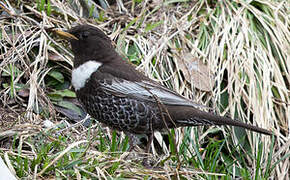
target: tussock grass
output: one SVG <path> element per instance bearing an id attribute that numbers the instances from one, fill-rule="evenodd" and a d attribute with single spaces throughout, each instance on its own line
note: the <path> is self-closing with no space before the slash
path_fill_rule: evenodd
<path id="1" fill-rule="evenodd" d="M 51 177 L 69 179 L 93 178 L 170 179 L 222 179 L 242 177 L 246 179 L 274 178 L 286 179 L 289 175 L 289 123 L 290 111 L 289 104 L 290 64 L 289 51 L 289 1 L 253 1 L 249 2 L 239 1 L 167 1 L 163 2 L 133 1 L 111 5 L 84 4 L 77 1 L 62 2 L 58 0 L 30 2 L 21 1 L 16 3 L 5 0 L 1 2 L 0 59 L 0 96 L 2 108 L 0 112 L 14 113 L 14 124 L 1 128 L 0 136 L 1 142 L 1 156 L 18 177 L 30 179 L 47 178 Z M 78 111 L 77 107 L 65 101 L 76 97 L 70 89 L 70 71 L 73 65 L 73 56 L 67 43 L 53 34 L 49 28 L 67 28 L 84 23 L 95 24 L 107 33 L 114 40 L 117 50 L 126 59 L 137 65 L 138 69 L 150 77 L 183 95 L 203 105 L 211 107 L 217 112 L 273 131 L 276 136 L 271 138 L 237 128 L 229 130 L 224 127 L 214 127 L 182 128 L 171 131 L 176 142 L 158 132 L 155 133 L 156 142 L 152 148 L 153 152 L 150 158 L 158 165 L 156 169 L 146 169 L 140 163 L 144 156 L 141 149 L 128 153 L 128 140 L 124 134 L 120 134 L 94 123 L 88 128 L 79 123 L 73 124 L 56 109 L 56 105 L 65 104 L 66 108 Z M 192 66 L 197 63 L 197 70 L 191 70 Z M 176 143 L 178 152 L 173 151 Z"/>

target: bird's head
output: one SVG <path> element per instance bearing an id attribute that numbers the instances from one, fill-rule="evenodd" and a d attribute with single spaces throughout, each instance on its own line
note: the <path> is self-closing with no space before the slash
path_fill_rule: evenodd
<path id="1" fill-rule="evenodd" d="M 107 61 L 110 54 L 114 54 L 115 52 L 114 48 L 111 43 L 110 39 L 106 34 L 96 27 L 89 25 L 82 25 L 74 27 L 67 31 L 56 31 L 57 33 L 58 34 L 64 37 L 71 43 L 72 49 L 73 52 L 75 57 L 75 61 L 74 64 L 76 65 L 81 64 L 86 61 L 93 60 L 99 61 L 103 63 L 105 63 L 102 61 Z"/>

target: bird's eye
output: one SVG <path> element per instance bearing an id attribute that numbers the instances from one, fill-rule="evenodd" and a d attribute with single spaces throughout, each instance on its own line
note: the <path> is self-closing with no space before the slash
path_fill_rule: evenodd
<path id="1" fill-rule="evenodd" d="M 89 36 L 89 32 L 87 31 L 85 31 L 81 33 L 80 36 L 81 39 L 85 39 Z"/>

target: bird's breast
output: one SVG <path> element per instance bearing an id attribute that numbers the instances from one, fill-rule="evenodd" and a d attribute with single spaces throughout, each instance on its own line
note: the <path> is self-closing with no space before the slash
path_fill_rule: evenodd
<path id="1" fill-rule="evenodd" d="M 146 103 L 132 98 L 116 96 L 107 92 L 103 91 L 101 87 L 97 89 L 92 89 L 84 88 L 77 92 L 78 98 L 80 100 L 87 112 L 89 114 L 96 119 L 110 127 L 123 131 L 132 133 L 137 134 L 145 134 L 150 131 L 150 120 L 153 124 L 159 120 L 159 113 L 157 109 Z"/>

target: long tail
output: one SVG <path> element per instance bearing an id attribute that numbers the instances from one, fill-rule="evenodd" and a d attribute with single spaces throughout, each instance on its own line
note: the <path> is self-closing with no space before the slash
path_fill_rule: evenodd
<path id="1" fill-rule="evenodd" d="M 200 111 L 199 116 L 199 118 L 203 118 L 210 122 L 211 122 L 216 125 L 227 125 L 240 127 L 257 132 L 262 133 L 266 135 L 272 135 L 272 132 L 270 131 L 259 127 L 244 123 L 240 121 L 225 117 L 216 115 L 206 112 Z"/>
<path id="2" fill-rule="evenodd" d="M 177 110 L 175 105 L 175 107 L 175 113 L 171 113 L 171 116 L 174 116 L 175 121 L 178 127 L 179 126 L 189 126 L 210 125 L 224 125 L 235 126 L 245 128 L 249 130 L 265 134 L 266 135 L 270 135 L 274 134 L 270 131 L 259 127 L 244 123 L 240 121 L 225 117 L 202 111 L 195 108 L 186 108 L 182 107 L 176 111 Z M 168 112 L 172 112 L 174 111 L 170 111 Z"/>

